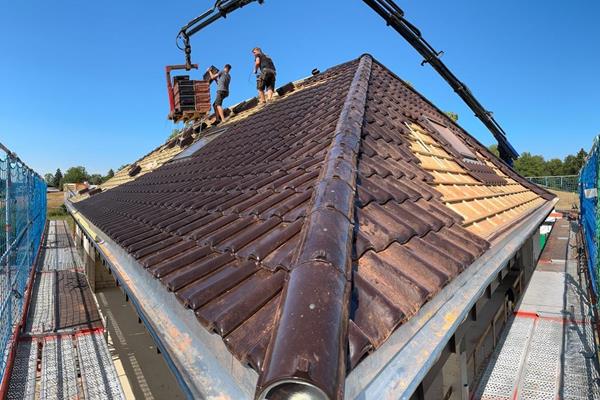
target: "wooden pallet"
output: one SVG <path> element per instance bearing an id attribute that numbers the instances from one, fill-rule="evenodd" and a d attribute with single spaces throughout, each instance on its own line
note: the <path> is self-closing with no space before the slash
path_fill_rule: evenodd
<path id="1" fill-rule="evenodd" d="M 197 121 L 205 118 L 209 115 L 208 114 L 207 112 L 195 111 L 186 111 L 179 113 L 172 116 L 173 123 L 177 123 L 182 121 L 185 122 Z"/>

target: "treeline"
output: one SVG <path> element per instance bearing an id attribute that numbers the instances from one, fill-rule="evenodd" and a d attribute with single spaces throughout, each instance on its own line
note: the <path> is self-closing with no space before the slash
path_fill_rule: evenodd
<path id="1" fill-rule="evenodd" d="M 106 175 L 96 174 L 89 174 L 84 166 L 77 166 L 70 168 L 63 174 L 59 167 L 54 174 L 50 173 L 45 174 L 44 178 L 48 186 L 54 187 L 62 190 L 63 184 L 68 183 L 80 183 L 87 182 L 93 185 L 99 185 L 103 183 L 114 176 L 114 171 L 110 168 Z"/>
<path id="2" fill-rule="evenodd" d="M 567 155 L 564 159 L 554 158 L 547 160 L 542 155 L 534 155 L 529 152 L 522 152 L 517 160 L 514 161 L 514 169 L 520 174 L 525 177 L 550 176 L 578 175 L 579 171 L 584 164 L 587 153 L 584 149 L 580 149 L 575 155 Z M 488 149 L 498 156 L 497 145 L 491 145 Z"/>
<path id="3" fill-rule="evenodd" d="M 578 153 L 574 155 L 567 155 L 564 159 L 554 158 L 547 160 L 542 155 L 534 155 L 529 152 L 523 152 L 514 163 L 514 169 L 520 174 L 525 177 L 550 176 L 577 175 L 585 160 L 587 153 L 584 149 L 580 149 Z M 114 176 L 114 170 L 110 168 L 106 175 L 96 174 L 89 174 L 84 166 L 78 166 L 69 168 L 64 174 L 58 168 L 55 173 L 47 173 L 44 177 L 47 184 L 49 186 L 61 189 L 64 183 L 80 183 L 87 182 L 93 185 L 99 185 L 103 183 Z M 491 145 L 488 149 L 498 156 L 498 152 L 497 145 Z M 119 170 L 127 166 L 122 165 Z"/>

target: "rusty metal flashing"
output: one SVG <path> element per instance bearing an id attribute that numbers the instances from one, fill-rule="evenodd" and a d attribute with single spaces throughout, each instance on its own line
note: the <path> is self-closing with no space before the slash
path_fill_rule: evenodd
<path id="1" fill-rule="evenodd" d="M 186 395 L 190 399 L 205 398 L 240 399 L 253 397 L 258 376 L 255 371 L 239 362 L 227 349 L 219 336 L 208 332 L 197 321 L 192 311 L 184 308 L 165 288 L 159 281 L 152 278 L 136 260 L 74 208 L 70 202 L 66 202 L 67 208 L 77 224 L 99 252 L 132 302 L 138 314 L 143 321 Z"/>
<path id="2" fill-rule="evenodd" d="M 260 377 L 257 392 L 260 399 L 281 395 L 308 394 L 311 398 L 336 399 L 343 397 L 343 383 L 345 378 L 347 325 L 348 321 L 355 197 L 357 172 L 357 157 L 359 149 L 372 61 L 370 55 L 363 55 L 354 76 L 337 123 L 335 132 L 322 169 L 301 234 L 301 241 L 293 262 L 288 280 L 285 285 L 280 306 L 280 318 L 267 351 L 264 370 Z"/>
<path id="3" fill-rule="evenodd" d="M 486 252 L 421 308 L 418 313 L 403 325 L 376 351 L 360 363 L 346 378 L 345 399 L 380 399 L 384 398 L 409 399 L 440 356 L 446 345 L 478 299 L 485 293 L 485 289 L 547 217 L 558 200 L 554 199 L 538 209 L 515 226 L 511 231 L 494 242 Z"/>

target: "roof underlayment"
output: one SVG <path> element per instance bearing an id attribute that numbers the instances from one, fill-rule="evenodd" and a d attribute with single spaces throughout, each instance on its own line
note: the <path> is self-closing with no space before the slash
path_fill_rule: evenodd
<path id="1" fill-rule="evenodd" d="M 507 232 L 521 219 L 548 204 L 553 195 L 524 180 L 414 90 L 370 56 L 366 55 L 303 81 L 305 89 L 291 93 L 239 120 L 229 123 L 226 131 L 191 155 L 173 160 L 142 176 L 75 204 L 78 211 L 130 254 L 192 312 L 206 329 L 220 335 L 232 355 L 258 373 L 257 396 L 274 395 L 296 390 L 289 382 L 302 385 L 307 392 L 330 398 L 342 398 L 346 374 L 377 349 L 437 293 L 486 252 L 499 233 Z"/>

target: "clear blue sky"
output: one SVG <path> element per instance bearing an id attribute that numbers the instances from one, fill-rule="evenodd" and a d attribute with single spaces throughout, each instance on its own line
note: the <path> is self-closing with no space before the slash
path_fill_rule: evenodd
<path id="1" fill-rule="evenodd" d="M 163 66 L 183 62 L 183 56 L 173 43 L 178 29 L 213 3 L 205 0 L 59 1 L 4 1 L 0 4 L 0 140 L 41 174 L 76 165 L 85 165 L 89 172 L 103 172 L 134 160 L 163 142 L 174 126 L 166 119 L 168 109 Z M 560 1 L 468 1 L 396 0 L 408 17 L 437 49 L 445 50 L 444 61 L 501 123 L 516 149 L 561 158 L 582 148 L 589 149 L 593 137 L 600 132 L 600 23 L 600 2 L 593 0 L 572 2 Z M 419 55 L 360 0 L 266 0 L 264 5 L 252 4 L 207 28 L 192 38 L 194 60 L 203 66 L 233 64 L 231 94 L 226 106 L 255 95 L 250 48 L 259 45 L 275 59 L 280 84 L 309 75 L 313 67 L 324 69 L 369 52 L 435 103 L 440 109 L 458 112 L 461 125 L 487 145 L 494 142 L 491 135 L 447 85 L 429 66 L 421 67 Z"/>

